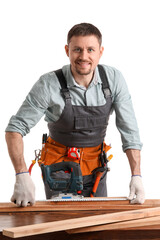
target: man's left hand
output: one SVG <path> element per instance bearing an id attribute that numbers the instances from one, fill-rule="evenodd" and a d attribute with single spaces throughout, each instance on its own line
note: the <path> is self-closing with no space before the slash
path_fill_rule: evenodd
<path id="1" fill-rule="evenodd" d="M 145 200 L 145 196 L 142 180 L 141 176 L 132 176 L 130 183 L 130 193 L 128 199 L 132 201 L 129 203 L 134 204 L 143 204 Z"/>

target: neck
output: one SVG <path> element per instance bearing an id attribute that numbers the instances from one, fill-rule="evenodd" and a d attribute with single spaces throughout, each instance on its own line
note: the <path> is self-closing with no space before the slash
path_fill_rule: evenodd
<path id="1" fill-rule="evenodd" d="M 94 74 L 94 72 L 92 72 L 86 75 L 82 75 L 77 73 L 72 72 L 72 74 L 77 84 L 78 84 L 85 87 L 86 89 L 88 87 L 93 78 Z"/>
<path id="2" fill-rule="evenodd" d="M 80 85 L 86 87 L 87 89 L 89 85 L 93 78 L 93 73 L 92 76 L 87 76 L 89 77 L 81 75 L 79 77 L 75 77 L 74 75 L 74 78 L 77 84 L 78 83 Z"/>

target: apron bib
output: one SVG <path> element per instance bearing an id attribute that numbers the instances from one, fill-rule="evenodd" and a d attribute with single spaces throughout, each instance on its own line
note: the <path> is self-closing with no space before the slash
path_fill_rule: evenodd
<path id="1" fill-rule="evenodd" d="M 61 93 L 64 98 L 65 102 L 65 106 L 63 111 L 58 121 L 54 123 L 48 123 L 49 133 L 50 138 L 48 138 L 44 148 L 42 150 L 42 154 L 41 159 L 44 164 L 48 165 L 59 162 L 64 161 L 75 161 L 79 163 L 81 168 L 83 179 L 83 185 L 84 189 L 82 193 L 85 196 L 89 196 L 93 186 L 95 180 L 95 176 L 91 173 L 94 169 L 101 166 L 101 163 L 99 159 L 99 156 L 101 152 L 101 145 L 104 140 L 106 134 L 106 130 L 112 106 L 111 95 L 109 88 L 107 76 L 102 66 L 98 65 L 100 75 L 102 82 L 102 88 L 106 101 L 105 105 L 99 106 L 78 106 L 72 105 L 69 91 L 66 80 L 61 69 L 56 71 L 55 72 L 57 76 L 61 86 Z M 97 191 L 96 196 L 107 196 L 106 181 L 106 174 L 102 178 L 99 184 Z M 67 157 L 68 147 L 77 147 L 80 151 L 80 160 L 76 160 L 72 158 Z M 62 171 L 54 174 L 53 178 L 65 178 L 70 176 Z M 47 185 L 45 186 L 46 194 L 47 198 L 50 198 L 54 193 L 49 190 Z M 107 146 L 104 142 L 104 151 L 107 152 L 110 148 L 110 146 Z"/>

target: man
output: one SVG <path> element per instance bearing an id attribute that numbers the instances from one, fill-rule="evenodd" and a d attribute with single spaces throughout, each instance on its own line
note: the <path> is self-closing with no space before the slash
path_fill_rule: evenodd
<path id="1" fill-rule="evenodd" d="M 144 193 L 140 169 L 140 152 L 142 145 L 139 138 L 139 134 L 130 96 L 124 79 L 122 75 L 117 69 L 104 65 L 98 65 L 100 59 L 103 53 L 102 40 L 102 36 L 99 30 L 91 24 L 85 23 L 74 25 L 68 34 L 68 42 L 65 48 L 66 53 L 70 61 L 70 65 L 64 66 L 62 70 L 48 73 L 40 77 L 29 93 L 16 115 L 12 116 L 6 130 L 6 139 L 10 156 L 16 172 L 16 181 L 13 195 L 11 201 L 16 202 L 17 205 L 25 206 L 29 203 L 34 204 L 35 199 L 34 194 L 35 190 L 34 185 L 28 173 L 23 154 L 23 138 L 45 113 L 45 119 L 48 123 L 49 132 L 49 136 L 46 147 L 42 150 L 42 161 L 47 165 L 57 162 L 72 160 L 67 156 L 67 152 L 70 147 L 75 147 L 79 150 L 80 158 L 77 162 L 79 162 L 81 167 L 84 184 L 83 196 L 90 196 L 95 178 L 91 172 L 101 165 L 99 158 L 101 151 L 107 149 L 104 139 L 110 113 L 115 109 L 116 117 L 116 124 L 121 135 L 123 146 L 123 150 L 127 155 L 130 165 L 132 175 L 130 185 L 130 193 L 129 198 L 132 203 L 144 203 Z M 106 177 L 105 173 L 101 180 L 97 190 L 96 196 L 107 196 L 106 183 Z M 46 187 L 46 194 L 47 198 L 51 197 Z"/>

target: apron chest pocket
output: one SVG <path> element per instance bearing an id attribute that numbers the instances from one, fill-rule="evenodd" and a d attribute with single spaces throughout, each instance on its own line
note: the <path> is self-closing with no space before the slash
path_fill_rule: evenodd
<path id="1" fill-rule="evenodd" d="M 104 128 L 104 125 L 107 125 L 107 120 L 106 116 L 101 116 L 103 117 L 75 117 L 75 129 L 86 129 L 97 128 L 103 126 Z"/>

